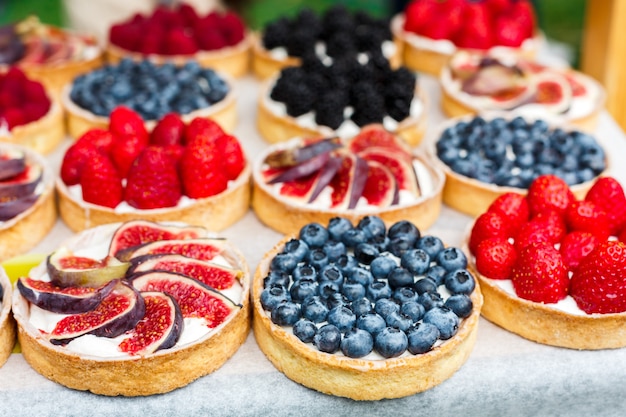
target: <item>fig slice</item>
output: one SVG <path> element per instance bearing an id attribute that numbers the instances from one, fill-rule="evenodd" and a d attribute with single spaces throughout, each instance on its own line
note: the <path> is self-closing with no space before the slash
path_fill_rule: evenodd
<path id="1" fill-rule="evenodd" d="M 284 182 L 279 189 L 280 194 L 304 202 L 313 202 L 330 182 L 341 165 L 341 157 L 332 156 L 328 159 L 327 163 L 316 172 L 305 177 L 292 181 Z"/>
<path id="2" fill-rule="evenodd" d="M 61 287 L 76 286 L 84 286 L 97 288 L 112 280 L 124 278 L 131 263 L 119 261 L 116 257 L 108 256 L 102 260 L 98 260 L 85 257 L 75 256 L 73 252 L 66 247 L 61 247 L 47 257 L 46 263 L 48 274 L 52 283 Z"/>
<path id="3" fill-rule="evenodd" d="M 206 321 L 207 327 L 213 328 L 225 321 L 238 305 L 218 291 L 196 280 L 177 273 L 157 271 L 134 275 L 130 283 L 139 291 L 157 291 L 166 293 L 173 297 L 179 305 L 184 318 L 200 318 Z"/>
<path id="4" fill-rule="evenodd" d="M 270 168 L 283 168 L 298 165 L 319 155 L 331 152 L 333 150 L 340 148 L 342 145 L 337 137 L 330 138 L 317 139 L 305 144 L 304 146 L 300 146 L 288 149 L 283 149 L 272 152 L 266 157 L 265 162 Z"/>
<path id="5" fill-rule="evenodd" d="M 326 152 L 315 156 L 307 160 L 289 168 L 269 180 L 269 184 L 282 183 L 282 182 L 293 181 L 305 177 L 318 171 L 327 163 L 330 157 L 330 152 Z"/>
<path id="6" fill-rule="evenodd" d="M 11 219 L 15 217 L 28 209 L 35 204 L 39 197 L 38 195 L 32 194 L 27 196 L 18 198 L 8 197 L 0 198 L 0 221 L 6 221 Z"/>
<path id="7" fill-rule="evenodd" d="M 137 273 L 153 271 L 165 271 L 179 273 L 195 279 L 213 288 L 220 290 L 231 288 L 233 284 L 243 276 L 243 271 L 217 264 L 213 262 L 200 260 L 191 258 L 177 254 L 167 254 L 163 255 L 145 255 L 132 259 L 132 265 L 127 274 L 131 276 Z"/>
<path id="8" fill-rule="evenodd" d="M 366 161 L 360 157 L 346 152 L 343 156 L 340 167 L 330 183 L 333 190 L 331 196 L 331 207 L 343 209 L 347 208 L 351 209 L 355 208 L 362 194 L 367 177 L 368 166 Z"/>
<path id="9" fill-rule="evenodd" d="M 36 280 L 29 277 L 21 277 L 17 282 L 16 286 L 24 298 L 33 304 L 45 310 L 56 313 L 67 314 L 71 314 L 84 313 L 94 309 L 113 289 L 117 285 L 116 281 L 111 281 L 98 288 L 88 287 L 61 287 L 50 282 L 46 281 Z"/>
<path id="10" fill-rule="evenodd" d="M 111 281 L 116 283 L 112 291 L 108 293 L 95 308 L 85 313 L 69 315 L 60 320 L 48 336 L 51 344 L 63 345 L 80 336 L 91 334 L 101 337 L 114 338 L 134 328 L 145 315 L 145 303 L 138 291 L 126 284 L 118 281 Z"/>
<path id="11" fill-rule="evenodd" d="M 362 196 L 367 200 L 368 204 L 382 208 L 387 207 L 398 203 L 399 195 L 395 178 L 389 169 L 375 161 L 367 161 L 368 167 L 367 179 Z"/>
<path id="12" fill-rule="evenodd" d="M 348 142 L 347 147 L 353 152 L 358 154 L 358 153 L 371 147 L 378 147 L 391 149 L 411 155 L 411 151 L 410 146 L 399 137 L 388 131 L 381 125 L 377 124 L 372 124 L 362 128 L 361 131 Z"/>
<path id="13" fill-rule="evenodd" d="M 227 244 L 226 240 L 222 238 L 200 238 L 198 239 L 172 240 L 166 240 L 151 242 L 135 247 L 129 248 L 120 254 L 119 260 L 126 261 L 143 255 L 158 254 L 177 254 L 196 259 L 208 261 L 219 255 L 223 255 Z"/>
<path id="14" fill-rule="evenodd" d="M 0 181 L 0 198 L 19 198 L 28 196 L 34 193 L 43 176 L 43 168 L 38 164 L 30 164 L 25 166 L 23 170 L 18 174 Z"/>
<path id="15" fill-rule="evenodd" d="M 378 147 L 373 147 L 362 151 L 358 154 L 367 161 L 374 161 L 381 164 L 391 171 L 396 180 L 397 185 L 400 190 L 406 190 L 412 193 L 416 196 L 420 196 L 421 192 L 418 179 L 412 164 L 412 159 L 407 160 L 404 155 L 392 150 Z"/>
<path id="16" fill-rule="evenodd" d="M 116 256 L 120 251 L 154 241 L 197 238 L 206 237 L 208 233 L 207 229 L 199 226 L 184 226 L 166 225 L 144 220 L 133 220 L 124 223 L 115 231 L 109 249 L 109 255 Z"/>
<path id="17" fill-rule="evenodd" d="M 463 81 L 461 86 L 461 90 L 470 95 L 483 96 L 493 96 L 502 94 L 505 92 L 516 89 L 521 85 L 526 84 L 526 78 L 519 68 L 512 66 L 508 66 L 501 64 L 498 60 L 493 60 L 487 65 L 481 65 L 479 69 L 474 74 Z"/>
<path id="18" fill-rule="evenodd" d="M 540 104 L 544 111 L 548 111 L 555 114 L 565 113 L 570 108 L 572 100 L 572 89 L 566 78 L 560 74 L 549 72 L 547 71 L 536 76 L 534 82 L 536 87 L 532 102 L 528 105 Z"/>
<path id="19" fill-rule="evenodd" d="M 5 180 L 12 177 L 16 176 L 22 173 L 26 168 L 26 158 L 25 154 L 22 150 L 16 149 L 6 149 L 0 156 L 0 180 Z"/>
<path id="20" fill-rule="evenodd" d="M 180 308 L 176 302 L 170 295 L 160 292 L 141 292 L 145 305 L 145 315 L 130 333 L 130 337 L 122 341 L 119 346 L 121 351 L 134 355 L 143 355 L 155 352 L 159 350 L 171 348 L 177 343 L 183 330 L 184 325 L 182 313 Z"/>

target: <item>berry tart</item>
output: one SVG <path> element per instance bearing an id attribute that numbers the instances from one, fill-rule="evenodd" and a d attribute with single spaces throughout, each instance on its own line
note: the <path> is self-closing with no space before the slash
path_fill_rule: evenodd
<path id="1" fill-rule="evenodd" d="M 435 236 L 422 236 L 418 228 L 408 221 L 400 221 L 387 227 L 379 217 L 369 215 L 354 225 L 344 217 L 333 218 L 326 227 L 316 222 L 306 225 L 295 235 L 286 237 L 265 255 L 255 273 L 253 287 L 253 329 L 258 345 L 272 363 L 289 378 L 305 386 L 328 394 L 362 400 L 404 397 L 431 388 L 452 376 L 466 361 L 475 343 L 482 300 L 480 289 L 472 274 L 466 268 L 468 259 L 460 249 L 446 246 Z"/>
<path id="2" fill-rule="evenodd" d="M 177 221 L 201 225 L 215 231 L 223 230 L 244 216 L 249 206 L 251 169 L 238 139 L 224 132 L 214 121 L 198 117 L 186 124 L 176 113 L 170 113 L 159 120 L 152 131 L 148 132 L 138 114 L 125 107 L 118 107 L 111 114 L 108 129 L 93 128 L 82 135 L 65 153 L 56 186 L 59 197 L 60 216 L 72 230 L 77 231 L 106 223 L 122 222 L 138 218 L 156 221 Z"/>
<path id="3" fill-rule="evenodd" d="M 428 157 L 418 153 L 414 154 L 403 140 L 389 132 L 379 125 L 368 125 L 355 137 L 342 141 L 337 138 L 294 139 L 270 147 L 259 156 L 253 169 L 253 189 L 252 206 L 260 220 L 277 231 L 286 234 L 295 232 L 309 222 L 327 223 L 331 218 L 341 215 L 355 221 L 366 215 L 378 215 L 389 223 L 404 219 L 410 220 L 419 227 L 425 229 L 431 226 L 439 216 L 444 177 L 441 171 L 433 167 Z"/>
<path id="4" fill-rule="evenodd" d="M 231 11 L 220 12 L 214 11 L 200 16 L 190 4 L 181 3 L 171 8 L 161 4 L 148 16 L 137 14 L 127 21 L 115 24 L 109 29 L 109 43 L 107 47 L 107 57 L 110 62 L 118 62 L 123 58 L 131 58 L 136 60 L 149 59 L 159 64 L 170 62 L 181 65 L 190 60 L 196 61 L 203 67 L 207 67 L 237 77 L 247 74 L 249 69 L 249 56 L 251 41 L 246 32 L 245 24 L 239 16 Z"/>
<path id="5" fill-rule="evenodd" d="M 0 71 L 0 141 L 26 146 L 40 153 L 48 153 L 57 147 L 60 142 L 65 138 L 65 124 L 63 110 L 58 101 L 51 96 L 42 83 L 29 78 L 19 67 L 12 66 L 5 72 Z"/>
<path id="6" fill-rule="evenodd" d="M 590 77 L 569 68 L 560 68 L 545 65 L 508 54 L 496 53 L 471 53 L 463 51 L 455 54 L 440 74 L 440 83 L 442 87 L 443 95 L 441 104 L 444 112 L 451 117 L 473 114 L 489 111 L 513 111 L 542 118 L 550 117 L 556 121 L 569 123 L 588 131 L 594 131 L 599 114 L 604 107 L 605 93 L 601 85 Z"/>
<path id="7" fill-rule="evenodd" d="M 456 210 L 475 217 L 486 210 L 496 197 L 507 192 L 525 193 L 531 182 L 541 174 L 554 174 L 564 179 L 571 187 L 575 195 L 582 198 L 597 177 L 608 169 L 608 156 L 601 145 L 589 134 L 573 128 L 558 124 L 552 124 L 540 119 L 494 113 L 454 119 L 444 123 L 434 137 L 436 141 L 430 147 L 436 165 L 445 172 L 446 180 L 443 192 L 443 202 Z"/>
<path id="8" fill-rule="evenodd" d="M 421 142 L 427 123 L 427 106 L 425 93 L 418 86 L 416 75 L 403 66 L 393 70 L 389 65 L 389 61 L 379 54 L 362 61 L 349 56 L 335 60 L 329 65 L 324 64 L 317 56 L 305 57 L 301 66 L 284 68 L 278 76 L 266 80 L 261 89 L 258 107 L 257 126 L 260 133 L 269 142 L 274 143 L 288 140 L 294 137 L 308 137 L 331 136 L 349 137 L 356 135 L 361 127 L 374 123 L 381 123 L 386 129 L 399 135 L 413 147 Z"/>
<path id="9" fill-rule="evenodd" d="M 54 186 L 54 177 L 45 159 L 40 155 L 25 147 L 5 143 L 0 145 L 0 261 L 4 261 L 15 256 L 23 254 L 38 244 L 48 233 L 54 225 L 57 217 L 56 212 Z"/>
<path id="10" fill-rule="evenodd" d="M 485 298 L 482 313 L 487 319 L 504 328 L 525 338 L 544 344 L 575 349 L 600 349 L 626 347 L 626 242 L 626 198 L 621 184 L 612 177 L 600 177 L 583 198 L 577 199 L 564 181 L 552 175 L 543 175 L 532 183 L 526 196 L 510 193 L 500 196 L 472 225 L 467 242 L 470 253 L 470 268 L 475 271 Z"/>
<path id="11" fill-rule="evenodd" d="M 528 0 L 488 0 L 484 1 L 456 0 L 435 1 L 431 0 L 413 0 L 407 6 L 404 12 L 399 14 L 392 19 L 391 26 L 394 37 L 402 46 L 404 65 L 414 70 L 437 76 L 453 54 L 458 51 L 486 51 L 496 50 L 531 58 L 535 56 L 544 40 L 538 29 L 532 2 Z"/>
<path id="12" fill-rule="evenodd" d="M 198 378 L 216 370 L 233 355 L 244 341 L 250 329 L 249 286 L 249 272 L 242 254 L 225 239 L 213 237 L 204 228 L 177 223 L 169 224 L 135 221 L 122 224 L 110 224 L 87 230 L 68 240 L 27 276 L 19 278 L 13 298 L 13 313 L 18 325 L 18 338 L 25 359 L 35 370 L 53 381 L 73 389 L 84 390 L 103 395 L 143 396 L 167 392 L 186 385 Z"/>
<path id="13" fill-rule="evenodd" d="M 0 267 L 0 366 L 2 366 L 8 359 L 14 347 L 16 339 L 16 328 L 15 321 L 11 313 L 11 304 L 13 289 L 9 279 L 3 268 Z"/>
<path id="14" fill-rule="evenodd" d="M 190 61 L 179 67 L 170 63 L 159 66 L 148 60 L 137 62 L 124 58 L 119 63 L 106 66 L 78 77 L 63 90 L 62 103 L 67 112 L 68 133 L 76 139 L 92 127 L 104 128 L 108 125 L 111 112 L 118 106 L 126 106 L 139 113 L 149 126 L 169 112 L 177 112 L 187 122 L 196 117 L 214 118 L 226 131 L 232 131 L 236 124 L 236 100 L 232 78 L 224 74 L 220 74 L 209 68 L 203 68 L 196 62 Z"/>

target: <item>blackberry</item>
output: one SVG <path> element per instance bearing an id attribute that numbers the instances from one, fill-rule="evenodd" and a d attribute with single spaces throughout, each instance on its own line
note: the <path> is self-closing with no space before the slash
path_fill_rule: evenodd
<path id="1" fill-rule="evenodd" d="M 290 35 L 290 22 L 285 16 L 272 22 L 267 25 L 264 30 L 262 39 L 264 47 L 269 50 L 279 47 L 287 46 L 286 45 Z"/>
<path id="2" fill-rule="evenodd" d="M 376 91 L 374 87 L 367 83 L 359 81 L 353 90 L 354 99 L 352 103 L 354 107 L 354 112 L 351 119 L 359 126 L 361 127 L 371 123 L 382 123 L 385 110 L 384 99 L 382 95 Z"/>
<path id="3" fill-rule="evenodd" d="M 314 89 L 313 90 L 305 84 L 298 84 L 291 87 L 290 96 L 285 102 L 287 114 L 293 117 L 297 117 L 310 111 L 316 98 Z"/>
<path id="4" fill-rule="evenodd" d="M 315 44 L 316 38 L 310 33 L 306 27 L 293 30 L 289 37 L 287 41 L 287 51 L 290 56 L 294 56 L 299 57 L 314 51 Z"/>
<path id="5" fill-rule="evenodd" d="M 344 121 L 344 104 L 336 100 L 337 96 L 342 94 L 336 94 L 331 91 L 327 91 L 320 96 L 316 102 L 315 109 L 315 122 L 320 125 L 328 126 L 332 129 L 337 129 Z M 345 93 L 344 96 L 348 97 Z"/>
<path id="6" fill-rule="evenodd" d="M 327 9 L 322 18 L 322 30 L 320 36 L 322 39 L 327 40 L 334 34 L 338 32 L 343 31 L 350 33 L 353 33 L 355 24 L 353 16 L 344 5 L 336 5 L 328 9 Z"/>
<path id="7" fill-rule="evenodd" d="M 300 10 L 300 11 L 292 23 L 292 26 L 296 28 L 306 28 L 314 39 L 316 39 L 320 36 L 322 29 L 322 22 L 319 16 L 311 9 L 306 7 Z"/>
<path id="8" fill-rule="evenodd" d="M 325 71 L 327 67 L 322 63 L 320 59 L 314 51 L 309 51 L 301 57 L 301 68 L 308 74 L 315 74 L 325 75 Z"/>
<path id="9" fill-rule="evenodd" d="M 326 52 L 330 57 L 345 56 L 345 55 L 352 56 L 356 54 L 357 50 L 353 35 L 352 33 L 348 32 L 336 32 L 326 40 Z"/>

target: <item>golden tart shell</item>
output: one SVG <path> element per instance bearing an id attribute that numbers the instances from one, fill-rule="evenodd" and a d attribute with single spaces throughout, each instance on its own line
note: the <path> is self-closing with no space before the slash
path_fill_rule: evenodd
<path id="1" fill-rule="evenodd" d="M 16 339 L 16 325 L 11 312 L 11 304 L 13 289 L 10 281 L 3 268 L 0 267 L 0 285 L 3 289 L 4 293 L 1 301 L 2 303 L 0 309 L 0 368 L 7 361 L 14 347 Z"/>

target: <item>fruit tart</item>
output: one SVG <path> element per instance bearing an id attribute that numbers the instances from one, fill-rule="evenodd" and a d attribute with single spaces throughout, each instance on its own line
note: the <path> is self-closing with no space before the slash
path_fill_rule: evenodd
<path id="1" fill-rule="evenodd" d="M 0 71 L 0 141 L 26 146 L 40 153 L 47 153 L 55 149 L 65 136 L 65 127 L 63 110 L 58 102 L 41 83 L 29 78 L 19 67 L 11 67 L 5 72 Z"/>
<path id="2" fill-rule="evenodd" d="M 19 66 L 28 76 L 41 82 L 57 96 L 62 87 L 78 75 L 92 70 L 102 65 L 103 59 L 102 49 L 93 36 L 75 33 L 64 29 L 41 23 L 34 15 L 19 22 L 0 27 L 0 35 L 3 40 L 0 49 L 0 67 Z"/>
<path id="3" fill-rule="evenodd" d="M 14 347 L 16 339 L 16 325 L 11 312 L 11 304 L 13 289 L 9 279 L 3 268 L 0 267 L 0 366 L 2 366 L 8 359 Z"/>
<path id="4" fill-rule="evenodd" d="M 362 11 L 352 13 L 342 5 L 334 5 L 319 15 L 310 9 L 304 8 L 291 18 L 281 17 L 268 23 L 260 34 L 256 36 L 253 42 L 253 69 L 256 76 L 263 79 L 273 76 L 285 67 L 301 65 L 303 59 L 316 55 L 326 62 L 352 56 L 383 55 L 394 69 L 401 64 L 401 50 L 392 38 L 388 20 L 373 17 Z"/>
<path id="5" fill-rule="evenodd" d="M 179 67 L 170 63 L 159 66 L 148 60 L 136 62 L 126 58 L 116 64 L 106 66 L 78 77 L 63 90 L 62 103 L 67 112 L 68 133 L 76 139 L 92 127 L 106 128 L 111 112 L 118 106 L 126 106 L 138 113 L 151 126 L 166 114 L 172 112 L 180 113 L 186 122 L 197 117 L 204 117 L 214 119 L 227 131 L 232 131 L 236 124 L 236 101 L 232 79 L 224 74 L 220 74 L 209 68 L 202 68 L 196 61 L 190 61 Z"/>
<path id="6" fill-rule="evenodd" d="M 68 240 L 27 276 L 19 278 L 13 298 L 13 313 L 18 325 L 18 338 L 25 359 L 35 370 L 53 381 L 73 389 L 84 390 L 103 395 L 141 396 L 167 392 L 183 386 L 218 369 L 244 342 L 250 327 L 249 296 L 249 272 L 242 254 L 226 240 L 212 236 L 203 228 L 196 226 L 133 221 L 127 223 L 106 225 L 84 231 Z"/>
<path id="7" fill-rule="evenodd" d="M 390 68 L 388 60 L 379 54 L 364 60 L 347 57 L 335 60 L 327 66 L 317 56 L 305 57 L 301 66 L 284 68 L 277 77 L 267 79 L 261 88 L 258 106 L 257 127 L 264 139 L 272 143 L 284 141 L 297 136 L 305 137 L 328 136 L 336 135 L 342 137 L 354 136 L 362 126 L 379 122 L 387 129 L 399 135 L 413 147 L 421 142 L 427 123 L 427 106 L 425 92 L 419 88 L 416 75 L 404 67 Z"/>
<path id="8" fill-rule="evenodd" d="M 554 174 L 564 179 L 578 197 L 582 197 L 591 186 L 594 180 L 608 168 L 608 156 L 599 142 L 589 134 L 566 125 L 549 123 L 542 119 L 493 113 L 454 119 L 444 123 L 434 136 L 435 142 L 429 144 L 436 165 L 445 171 L 446 180 L 443 192 L 443 201 L 452 208 L 475 217 L 485 211 L 495 198 L 507 192 L 525 193 L 532 181 L 542 174 Z"/>
<path id="9" fill-rule="evenodd" d="M 600 177 L 583 198 L 576 198 L 566 183 L 554 175 L 544 175 L 536 179 L 530 186 L 526 196 L 510 192 L 498 197 L 487 210 L 477 218 L 468 234 L 467 245 L 471 254 L 469 267 L 475 271 L 485 298 L 482 313 L 488 320 L 525 338 L 544 344 L 575 349 L 600 349 L 626 347 L 626 286 L 624 280 L 626 272 L 626 198 L 621 184 L 612 177 Z"/>
<path id="10" fill-rule="evenodd" d="M 403 13 L 398 14 L 392 19 L 391 26 L 394 37 L 402 46 L 404 65 L 414 70 L 437 76 L 453 54 L 459 51 L 505 51 L 510 54 L 533 58 L 545 41 L 538 28 L 534 9 L 530 0 L 488 0 L 484 1 L 456 0 L 435 1 L 431 0 L 413 0 L 406 7 Z"/>
<path id="11" fill-rule="evenodd" d="M 15 256 L 23 254 L 35 246 L 45 237 L 55 224 L 56 218 L 56 212 L 54 186 L 54 176 L 45 160 L 42 156 L 27 148 L 15 145 L 0 143 L 0 261 L 4 261 Z"/>
<path id="12" fill-rule="evenodd" d="M 252 206 L 260 220 L 277 231 L 286 234 L 296 232 L 308 222 L 327 223 L 332 217 L 343 216 L 354 222 L 367 215 L 378 215 L 389 223 L 404 219 L 411 221 L 421 228 L 426 229 L 434 223 L 439 215 L 444 177 L 441 170 L 434 168 L 429 158 L 419 153 L 413 153 L 403 140 L 387 131 L 380 125 L 368 125 L 355 136 L 343 141 L 335 137 L 329 138 L 294 139 L 270 147 L 257 158 L 253 171 L 253 189 Z"/>
<path id="13" fill-rule="evenodd" d="M 594 131 L 599 114 L 604 107 L 605 93 L 601 85 L 590 77 L 570 68 L 559 68 L 542 64 L 508 54 L 496 53 L 479 53 L 459 52 L 453 56 L 440 75 L 440 83 L 442 87 L 442 108 L 447 115 L 453 117 L 495 110 L 502 111 L 512 111 L 544 118 L 549 117 L 557 121 L 570 123 L 588 131 Z"/>
<path id="14" fill-rule="evenodd" d="M 176 113 L 170 113 L 159 120 L 153 130 L 149 132 L 138 114 L 125 107 L 118 107 L 111 114 L 108 129 L 93 128 L 80 137 L 65 153 L 56 187 L 59 197 L 60 216 L 74 232 L 99 225 L 140 218 L 155 221 L 180 221 L 204 226 L 214 231 L 223 230 L 244 216 L 249 208 L 251 167 L 237 138 L 224 132 L 216 122 L 199 117 L 186 124 Z"/>
<path id="15" fill-rule="evenodd" d="M 114 64 L 124 58 L 131 58 L 136 60 L 149 59 L 159 64 L 170 62 L 181 65 L 190 60 L 196 61 L 203 67 L 207 67 L 237 77 L 247 74 L 249 69 L 249 56 L 251 41 L 243 21 L 237 14 L 231 11 L 214 11 L 202 16 L 189 4 L 182 3 L 171 7 L 158 5 L 150 15 L 136 14 L 126 21 L 115 24 L 110 28 L 107 49 L 107 59 Z"/>
<path id="16" fill-rule="evenodd" d="M 253 285 L 253 329 L 258 345 L 272 363 L 289 378 L 305 386 L 328 394 L 362 400 L 404 397 L 430 388 L 451 377 L 466 361 L 475 343 L 482 300 L 480 289 L 472 274 L 467 269 L 466 255 L 458 248 L 446 247 L 438 237 L 423 234 L 410 222 L 402 220 L 388 226 L 378 217 L 369 215 L 354 225 L 344 217 L 335 217 L 325 225 L 310 223 L 295 234 L 286 237 L 267 253 L 256 270 Z"/>

